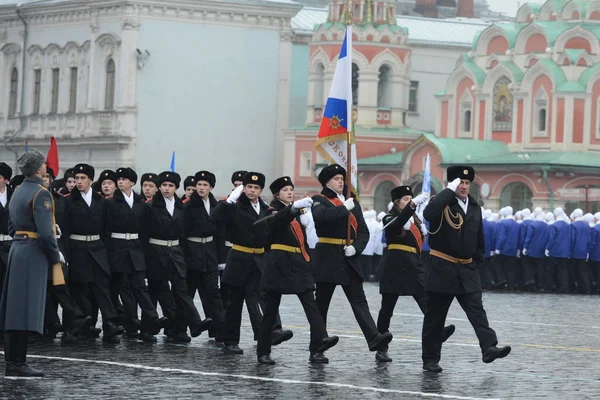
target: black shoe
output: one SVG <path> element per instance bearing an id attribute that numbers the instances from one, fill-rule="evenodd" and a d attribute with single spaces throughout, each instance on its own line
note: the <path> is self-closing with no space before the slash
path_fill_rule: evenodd
<path id="1" fill-rule="evenodd" d="M 121 340 L 118 336 L 112 336 L 106 337 L 108 336 L 103 335 L 102 340 L 102 342 L 112 344 L 119 344 Z"/>
<path id="2" fill-rule="evenodd" d="M 260 355 L 262 356 L 258 356 L 258 363 L 260 364 L 271 365 L 275 365 L 275 361 L 269 356 L 271 355 Z"/>
<path id="3" fill-rule="evenodd" d="M 212 326 L 213 322 L 214 321 L 210 318 L 205 318 L 205 319 L 195 324 L 194 326 L 190 327 L 190 332 L 192 337 L 197 337 L 201 335 L 201 333 L 207 330 Z"/>
<path id="4" fill-rule="evenodd" d="M 140 335 L 140 332 L 136 331 L 129 331 L 125 332 L 125 337 L 128 339 L 138 339 Z"/>
<path id="5" fill-rule="evenodd" d="M 386 349 L 388 345 L 391 341 L 393 337 L 393 335 L 389 332 L 385 332 L 387 333 L 379 334 L 370 342 L 369 343 L 369 350 L 372 351 L 382 350 Z"/>
<path id="6" fill-rule="evenodd" d="M 243 350 L 236 344 L 232 345 L 223 345 L 223 352 L 226 354 L 243 354 Z"/>
<path id="7" fill-rule="evenodd" d="M 48 329 L 48 333 L 56 335 L 56 334 L 64 331 L 64 329 L 63 325 L 59 322 L 54 322 Z"/>
<path id="8" fill-rule="evenodd" d="M 506 346 L 499 348 L 496 346 L 491 346 L 483 352 L 482 358 L 484 363 L 490 363 L 499 358 L 503 358 L 510 354 L 511 350 L 511 346 Z"/>
<path id="9" fill-rule="evenodd" d="M 310 363 L 317 363 L 322 364 L 329 363 L 329 359 L 321 352 L 311 352 L 309 359 Z"/>
<path id="10" fill-rule="evenodd" d="M 110 338 L 124 333 L 124 328 L 121 326 L 114 323 L 110 321 L 107 321 L 104 326 L 104 331 L 103 338 Z"/>
<path id="11" fill-rule="evenodd" d="M 55 339 L 57 335 L 57 334 L 52 331 L 53 330 L 48 329 L 44 329 L 44 331 L 43 338 L 48 339 Z"/>
<path id="12" fill-rule="evenodd" d="M 79 341 L 75 335 L 74 335 L 70 332 L 64 332 L 61 337 L 61 342 L 64 344 L 77 344 L 80 342 Z"/>
<path id="13" fill-rule="evenodd" d="M 164 329 L 168 329 L 170 327 L 170 323 L 167 317 L 162 317 L 151 320 L 150 325 L 149 331 L 152 335 L 156 335 L 160 333 L 160 331 Z"/>
<path id="14" fill-rule="evenodd" d="M 190 343 L 191 341 L 191 337 L 184 332 L 180 332 L 182 333 L 172 333 L 170 337 L 171 337 L 172 340 L 177 343 Z"/>
<path id="15" fill-rule="evenodd" d="M 376 352 L 376 360 L 380 362 L 392 362 L 392 358 L 389 357 L 387 350 L 380 350 Z"/>
<path id="16" fill-rule="evenodd" d="M 452 336 L 455 331 L 455 327 L 454 325 L 450 325 L 444 328 L 444 335 L 443 342 L 445 342 Z"/>
<path id="17" fill-rule="evenodd" d="M 428 361 L 423 363 L 423 370 L 430 372 L 437 373 L 442 372 L 442 369 L 437 362 L 432 361 Z"/>
<path id="18" fill-rule="evenodd" d="M 293 336 L 293 332 L 290 330 L 284 329 L 280 329 L 282 330 L 276 330 L 272 332 L 271 344 L 272 346 L 276 346 L 286 341 L 290 340 Z"/>
<path id="19" fill-rule="evenodd" d="M 320 344 L 318 348 L 314 351 L 317 353 L 323 353 L 337 344 L 339 340 L 339 336 L 331 336 L 322 339 Z"/>
<path id="20" fill-rule="evenodd" d="M 12 378 L 42 378 L 44 375 L 44 373 L 31 367 L 26 363 L 19 363 L 7 362 L 6 364 L 5 377 Z"/>
<path id="21" fill-rule="evenodd" d="M 157 341 L 157 340 L 151 333 L 145 332 L 143 333 L 141 333 L 138 337 L 137 336 L 138 340 L 148 343 L 156 343 Z"/>
<path id="22" fill-rule="evenodd" d="M 91 317 L 90 316 L 86 316 L 86 317 L 78 319 L 73 322 L 73 326 L 71 330 L 70 328 L 70 333 L 73 335 L 77 335 L 83 332 L 87 331 L 92 327 L 93 321 Z"/>
<path id="23" fill-rule="evenodd" d="M 91 326 L 88 330 L 84 330 L 82 333 L 85 337 L 94 338 L 99 338 L 102 331 L 102 330 L 93 326 Z"/>

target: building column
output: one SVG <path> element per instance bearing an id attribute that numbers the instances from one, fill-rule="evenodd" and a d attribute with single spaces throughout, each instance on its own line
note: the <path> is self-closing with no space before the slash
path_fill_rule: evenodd
<path id="1" fill-rule="evenodd" d="M 137 45 L 139 28 L 141 24 L 136 19 L 126 18 L 121 23 L 122 28 L 121 37 L 120 54 L 119 65 L 117 73 L 118 78 L 116 83 L 119 85 L 118 96 L 119 94 L 118 103 L 115 105 L 120 109 L 135 109 L 136 105 L 137 62 Z M 140 49 L 143 53 L 145 49 Z"/>
<path id="2" fill-rule="evenodd" d="M 98 36 L 99 26 L 95 21 L 90 24 L 91 33 L 90 38 L 90 56 L 88 72 L 87 93 L 87 100 L 86 111 L 90 112 L 95 110 L 95 103 L 94 99 L 97 91 L 95 90 L 96 76 L 95 70 L 96 68 L 96 57 L 97 47 L 96 40 Z"/>
<path id="3" fill-rule="evenodd" d="M 291 94 L 291 79 L 292 41 L 293 33 L 291 29 L 291 24 L 289 19 L 285 19 L 283 28 L 280 32 L 279 61 L 279 74 L 278 83 L 277 106 L 276 141 L 276 160 L 275 171 L 277 176 L 281 176 L 284 169 L 284 137 L 283 130 L 287 128 L 289 124 L 290 96 Z"/>

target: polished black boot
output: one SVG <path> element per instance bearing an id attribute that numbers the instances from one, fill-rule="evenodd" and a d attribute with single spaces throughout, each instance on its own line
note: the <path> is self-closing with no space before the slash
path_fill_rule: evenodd
<path id="1" fill-rule="evenodd" d="M 455 331 L 455 327 L 454 325 L 450 325 L 444 328 L 444 333 L 443 342 L 446 342 L 448 338 L 452 336 Z"/>
<path id="2" fill-rule="evenodd" d="M 382 334 L 379 334 L 368 343 L 369 345 L 369 350 L 372 351 L 376 351 L 386 349 L 393 338 L 393 336 L 390 332 L 386 332 Z"/>
<path id="3" fill-rule="evenodd" d="M 309 359 L 310 363 L 324 364 L 329 362 L 329 359 L 321 352 L 311 352 Z"/>
<path id="4" fill-rule="evenodd" d="M 271 344 L 272 346 L 276 346 L 284 342 L 290 340 L 293 336 L 293 332 L 290 330 L 283 329 L 279 330 L 276 330 L 272 332 L 271 340 Z"/>
<path id="5" fill-rule="evenodd" d="M 275 361 L 267 354 L 268 355 L 262 355 L 258 356 L 258 362 L 259 364 L 270 365 L 275 365 Z"/>
<path id="6" fill-rule="evenodd" d="M 507 356 L 511 351 L 511 346 L 506 346 L 499 348 L 496 346 L 491 346 L 483 352 L 482 358 L 484 363 L 490 363 L 499 358 L 503 358 Z"/>
<path id="7" fill-rule="evenodd" d="M 69 332 L 71 334 L 76 336 L 83 332 L 89 331 L 89 330 L 92 326 L 93 322 L 92 318 L 89 316 L 86 317 L 77 319 L 73 322 L 73 326 L 69 331 L 65 330 L 65 333 Z"/>
<path id="8" fill-rule="evenodd" d="M 197 337 L 201 335 L 201 333 L 209 329 L 213 324 L 213 320 L 210 318 L 205 318 L 205 319 L 197 323 L 190 327 L 190 332 L 192 337 Z"/>
<path id="9" fill-rule="evenodd" d="M 427 371 L 428 372 L 438 373 L 442 372 L 442 368 L 439 366 L 438 362 L 432 361 L 424 361 L 423 364 L 423 370 Z"/>
<path id="10" fill-rule="evenodd" d="M 26 363 L 26 359 L 28 339 L 28 331 L 11 331 L 6 333 L 9 337 L 9 360 L 7 360 L 6 365 L 5 377 L 10 378 L 40 378 L 44 376 L 44 373 L 31 367 Z"/>
<path id="11" fill-rule="evenodd" d="M 103 339 L 107 339 L 116 337 L 116 336 L 124 333 L 124 329 L 121 325 L 117 325 L 111 321 L 107 321 L 104 325 L 103 328 L 104 332 L 103 335 Z"/>
<path id="12" fill-rule="evenodd" d="M 243 354 L 243 350 L 236 344 L 232 345 L 225 345 L 224 343 L 223 348 L 223 352 L 226 354 Z"/>
<path id="13" fill-rule="evenodd" d="M 386 349 L 382 350 L 378 350 L 375 357 L 376 359 L 376 361 L 383 362 L 392 362 L 392 358 L 388 356 L 388 350 Z"/>

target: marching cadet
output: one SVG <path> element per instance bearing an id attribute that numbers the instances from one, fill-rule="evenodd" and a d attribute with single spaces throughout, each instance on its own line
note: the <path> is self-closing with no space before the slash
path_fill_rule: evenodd
<path id="1" fill-rule="evenodd" d="M 346 172 L 344 168 L 337 164 L 332 164 L 322 169 L 317 178 L 323 187 L 321 194 L 313 197 L 313 202 L 312 212 L 317 234 L 319 240 L 314 251 L 316 294 L 316 301 L 323 319 L 327 324 L 327 315 L 332 296 L 337 285 L 341 285 L 368 344 L 370 351 L 384 350 L 392 339 L 392 334 L 388 332 L 380 334 L 370 313 L 363 289 L 363 278 L 358 260 L 359 255 L 365 247 L 369 239 L 369 232 L 363 217 L 361 207 L 353 198 L 345 199 L 343 194 Z M 346 239 L 348 217 L 350 218 L 351 230 L 351 241 L 347 244 Z"/>
<path id="2" fill-rule="evenodd" d="M 313 202 L 311 198 L 304 198 L 293 202 L 294 196 L 294 186 L 290 177 L 285 176 L 277 179 L 269 186 L 274 198 L 266 214 L 273 217 L 266 221 L 268 234 L 267 245 L 270 249 L 265 258 L 265 263 L 261 281 L 261 289 L 266 293 L 267 303 L 261 326 L 257 349 L 258 363 L 263 364 L 276 364 L 270 357 L 272 327 L 277 316 L 282 294 L 296 294 L 301 302 L 310 325 L 310 362 L 317 363 L 325 363 L 329 361 L 323 354 L 326 350 L 336 345 L 339 339 L 337 336 L 328 337 L 325 325 L 316 304 L 313 292 L 315 288 L 311 269 L 310 258 L 306 234 L 299 217 L 302 211 L 311 207 Z"/>
<path id="3" fill-rule="evenodd" d="M 208 171 L 198 171 L 193 178 L 196 183 L 195 191 L 184 202 L 184 223 L 186 240 L 184 246 L 187 269 L 187 282 L 189 294 L 193 299 L 197 290 L 200 297 L 206 316 L 213 320 L 213 325 L 209 331 L 209 337 L 214 337 L 216 342 L 223 342 L 221 335 L 225 319 L 225 313 L 219 290 L 219 272 L 218 267 L 221 257 L 219 253 L 225 245 L 221 225 L 211 221 L 211 215 L 218 203 L 214 196 L 211 192 L 216 185 L 216 178 L 214 174 Z"/>
<path id="4" fill-rule="evenodd" d="M 548 259 L 546 278 L 547 279 L 546 288 L 548 290 L 555 288 L 560 293 L 567 294 L 571 292 L 571 287 L 569 265 L 569 259 L 571 248 L 571 233 L 570 221 L 562 209 L 555 211 L 556 217 L 556 221 L 549 226 L 548 239 L 546 246 L 545 254 Z"/>
<path id="5" fill-rule="evenodd" d="M 184 223 L 183 204 L 180 198 L 175 193 L 181 182 L 179 173 L 166 171 L 158 174 L 159 190 L 150 201 L 146 203 L 145 216 L 145 224 L 147 231 L 148 242 L 146 253 L 148 288 L 152 298 L 159 301 L 164 314 L 169 320 L 172 339 L 178 342 L 190 342 L 191 338 L 186 333 L 188 325 L 192 337 L 196 337 L 209 328 L 213 321 L 209 318 L 202 320 L 189 293 L 186 281 L 187 270 L 181 241 L 184 239 Z"/>
<path id="6" fill-rule="evenodd" d="M 76 184 L 75 177 L 75 172 L 74 168 L 69 168 L 64 172 L 63 179 L 65 179 L 65 184 L 67 189 L 67 193 L 69 193 L 72 191 Z"/>
<path id="7" fill-rule="evenodd" d="M 141 176 L 140 182 L 142 193 L 146 200 L 151 200 L 158 191 L 158 178 L 156 174 L 152 173 L 146 173 Z"/>
<path id="8" fill-rule="evenodd" d="M 423 323 L 422 342 L 423 369 L 429 372 L 442 372 L 439 362 L 444 335 L 444 325 L 448 311 L 455 297 L 466 314 L 478 337 L 484 363 L 492 363 L 495 359 L 506 357 L 511 351 L 510 345 L 498 349 L 496 333 L 490 328 L 482 302 L 481 283 L 477 265 L 483 261 L 484 241 L 481 208 L 469 194 L 470 185 L 475 176 L 474 168 L 467 166 L 452 166 L 447 169 L 448 187 L 430 200 L 423 214 L 426 220 L 430 222 L 430 258 L 425 270 L 425 289 L 427 293 L 427 309 Z"/>
<path id="9" fill-rule="evenodd" d="M 12 168 L 3 162 L 0 162 L 0 295 L 4 284 L 4 279 L 8 266 L 8 257 L 12 242 L 12 238 L 9 232 L 9 203 L 12 197 L 13 189 L 8 186 L 10 180 L 12 176 Z"/>
<path id="10" fill-rule="evenodd" d="M 142 309 L 141 333 L 138 339 L 151 343 L 156 342 L 154 335 L 162 328 L 166 328 L 168 323 L 167 318 L 160 319 L 149 295 L 145 280 L 146 267 L 142 243 L 146 243 L 144 226 L 145 210 L 145 199 L 133 191 L 133 187 L 137 182 L 137 174 L 132 168 L 118 168 L 116 174 L 119 189 L 115 191 L 112 197 L 107 198 L 106 203 L 107 254 L 111 269 L 113 298 L 121 292 L 123 278 L 127 277 L 135 299 L 132 305 L 124 301 L 125 314 L 132 324 L 133 319 L 137 319 L 137 304 Z"/>
<path id="11" fill-rule="evenodd" d="M 189 199 L 192 194 L 196 191 L 196 181 L 194 176 L 187 176 L 184 181 L 184 186 L 185 194 L 183 199 L 181 200 Z"/>
<path id="12" fill-rule="evenodd" d="M 98 182 L 100 185 L 102 194 L 106 198 L 112 196 L 115 192 L 117 188 L 117 181 L 118 179 L 115 171 L 109 170 L 104 170 L 100 175 Z"/>
<path id="13" fill-rule="evenodd" d="M 424 269 L 420 258 L 422 249 L 423 237 L 426 230 L 424 223 L 415 214 L 417 206 L 424 203 L 430 197 L 424 192 L 414 198 L 410 186 L 398 186 L 391 191 L 391 197 L 394 207 L 383 219 L 386 233 L 387 246 L 388 250 L 383 261 L 383 269 L 380 282 L 380 291 L 382 298 L 377 324 L 378 331 L 383 334 L 389 331 L 390 322 L 399 296 L 412 295 L 424 315 L 427 309 L 427 296 L 424 289 Z M 378 350 L 375 357 L 377 361 L 386 362 L 392 362 L 386 349 Z M 444 329 L 444 342 L 453 334 L 455 329 L 454 325 L 450 325 Z"/>
<path id="14" fill-rule="evenodd" d="M 544 253 L 549 235 L 549 227 L 544 214 L 536 216 L 535 221 L 527 226 L 526 236 L 524 241 L 522 254 L 530 259 L 535 272 L 533 279 L 535 283 L 535 289 L 541 292 L 545 292 L 547 288 L 545 287 L 546 279 L 546 258 Z"/>
<path id="15" fill-rule="evenodd" d="M 111 297 L 110 276 L 110 269 L 104 244 L 106 201 L 102 196 L 94 192 L 91 187 L 95 172 L 93 167 L 87 164 L 77 164 L 75 169 L 76 186 L 66 198 L 65 205 L 65 226 L 61 228 L 63 234 L 68 237 L 67 248 L 68 255 L 71 291 L 73 298 L 85 315 L 92 315 L 92 306 L 89 295 L 93 295 L 102 314 L 103 328 L 103 341 L 115 343 L 119 341 L 118 335 L 123 334 L 124 328 L 116 323 L 118 317 Z"/>
<path id="16" fill-rule="evenodd" d="M 588 222 L 584 221 L 582 209 L 577 209 L 573 211 L 574 221 L 571 225 L 571 237 L 570 270 L 572 274 L 571 282 L 575 281 L 577 284 L 578 292 L 584 294 L 590 294 L 591 288 L 587 259 L 589 254 L 589 244 L 591 229 Z"/>
<path id="17" fill-rule="evenodd" d="M 520 225 L 518 246 L 517 255 L 520 258 L 522 274 L 521 276 L 524 290 L 529 291 L 535 291 L 535 287 L 536 267 L 534 262 L 530 256 L 523 254 L 524 244 L 527 233 L 534 221 L 530 209 L 526 208 L 520 212 L 523 218 L 523 219 Z"/>
<path id="18" fill-rule="evenodd" d="M 222 282 L 227 285 L 227 295 L 224 334 L 224 342 L 223 351 L 228 354 L 243 354 L 243 350 L 239 348 L 240 332 L 243 302 L 248 291 L 258 291 L 263 268 L 266 239 L 266 227 L 262 224 L 253 224 L 259 219 L 265 217 L 268 207 L 260 197 L 265 184 L 265 176 L 257 172 L 248 172 L 243 179 L 243 184 L 236 187 L 225 201 L 220 202 L 214 210 L 212 216 L 214 220 L 225 222 L 230 238 L 233 244 L 227 258 L 226 267 L 223 274 Z M 294 335 L 290 330 L 282 330 L 279 317 L 277 314 L 271 344 L 276 345 L 288 340 Z"/>
<path id="19" fill-rule="evenodd" d="M 28 378 L 43 377 L 44 373 L 29 366 L 26 359 L 29 332 L 43 333 L 44 310 L 43 306 L 46 294 L 46 282 L 49 266 L 55 266 L 59 268 L 64 259 L 59 251 L 54 234 L 54 206 L 51 194 L 43 185 L 42 176 L 46 173 L 44 156 L 38 150 L 31 150 L 22 155 L 17 161 L 17 165 L 26 178 L 20 189 L 13 194 L 10 209 L 11 232 L 14 236 L 14 242 L 10 254 L 4 289 L 0 303 L 0 330 L 5 331 L 4 346 L 6 365 L 5 376 L 11 378 Z"/>

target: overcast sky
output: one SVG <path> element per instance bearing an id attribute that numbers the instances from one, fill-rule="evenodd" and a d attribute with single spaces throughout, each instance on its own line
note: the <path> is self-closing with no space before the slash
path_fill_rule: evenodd
<path id="1" fill-rule="evenodd" d="M 512 17 L 516 16 L 519 4 L 522 5 L 528 2 L 534 3 L 538 3 L 542 4 L 546 2 L 545 0 L 521 0 L 520 3 L 516 0 L 487 0 L 491 10 L 495 11 L 502 12 Z"/>

